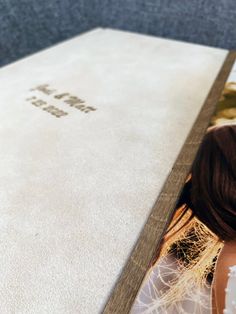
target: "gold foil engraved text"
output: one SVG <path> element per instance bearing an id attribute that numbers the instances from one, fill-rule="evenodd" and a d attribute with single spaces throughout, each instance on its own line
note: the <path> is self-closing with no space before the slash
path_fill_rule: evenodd
<path id="1" fill-rule="evenodd" d="M 68 115 L 68 112 L 65 111 L 61 109 L 54 105 L 47 103 L 49 102 L 41 98 L 41 96 L 53 99 L 57 101 L 63 102 L 63 103 L 68 105 L 81 111 L 81 112 L 88 113 L 97 109 L 95 108 L 87 105 L 85 101 L 78 97 L 70 94 L 71 93 L 66 92 L 62 93 L 58 93 L 57 89 L 53 89 L 48 85 L 50 84 L 43 84 L 29 90 L 32 92 L 37 92 L 37 96 L 34 95 L 26 99 L 28 101 L 33 105 L 40 108 L 58 118 Z M 38 94 L 42 94 L 39 98 Z"/>

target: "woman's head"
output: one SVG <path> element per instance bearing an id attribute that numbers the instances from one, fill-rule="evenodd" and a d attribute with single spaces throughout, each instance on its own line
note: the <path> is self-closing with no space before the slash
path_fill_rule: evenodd
<path id="1" fill-rule="evenodd" d="M 227 125 L 211 129 L 205 136 L 192 166 L 191 173 L 191 178 L 186 184 L 178 204 L 180 206 L 185 203 L 187 207 L 191 209 L 194 215 L 222 240 L 229 240 L 236 239 L 236 125 Z"/>

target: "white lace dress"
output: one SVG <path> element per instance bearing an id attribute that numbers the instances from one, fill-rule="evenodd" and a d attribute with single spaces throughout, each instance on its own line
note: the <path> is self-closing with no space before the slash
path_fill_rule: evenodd
<path id="1" fill-rule="evenodd" d="M 140 289 L 132 308 L 129 314 L 211 314 L 211 302 L 210 287 L 206 287 L 200 291 L 195 289 L 195 287 L 190 284 L 188 294 L 184 295 L 180 301 L 176 301 L 171 305 L 167 307 L 160 298 L 162 289 L 164 291 L 170 288 L 169 283 L 179 275 L 177 270 L 178 264 L 176 260 L 173 256 L 169 255 L 168 256 L 160 260 L 160 262 L 153 266 L 147 274 Z"/>
<path id="2" fill-rule="evenodd" d="M 211 297 L 210 288 L 206 288 L 201 291 L 196 291 L 194 294 L 194 289 L 190 287 L 190 295 L 186 295 L 181 302 L 177 302 L 171 307 L 167 308 L 161 304 L 159 291 L 168 285 L 168 280 L 175 277 L 176 269 L 176 265 L 175 260 L 169 256 L 168 258 L 164 259 L 158 264 L 154 266 L 144 281 L 131 310 L 129 314 L 200 314 L 209 314 L 212 312 L 211 305 Z M 226 293 L 225 298 L 225 308 L 222 314 L 236 314 L 236 265 L 229 267 L 227 287 L 225 290 Z"/>
<path id="3" fill-rule="evenodd" d="M 227 284 L 227 288 L 225 289 L 226 293 L 225 302 L 225 308 L 223 313 L 226 314 L 236 314 L 236 265 L 229 267 L 228 280 Z"/>

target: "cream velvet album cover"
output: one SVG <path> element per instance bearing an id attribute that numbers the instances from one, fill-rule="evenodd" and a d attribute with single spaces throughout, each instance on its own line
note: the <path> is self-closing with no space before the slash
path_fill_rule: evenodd
<path id="1" fill-rule="evenodd" d="M 98 28 L 11 64 L 0 69 L 0 172 L 0 294 L 1 314 L 18 313 L 92 314 L 101 312 L 136 242 L 157 197 L 224 61 L 228 51 L 116 30 Z"/>

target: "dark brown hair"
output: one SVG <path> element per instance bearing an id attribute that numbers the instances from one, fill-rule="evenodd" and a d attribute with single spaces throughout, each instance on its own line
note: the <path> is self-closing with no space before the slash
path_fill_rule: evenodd
<path id="1" fill-rule="evenodd" d="M 209 229 L 221 241 L 228 241 L 236 239 L 236 125 L 224 125 L 211 128 L 205 135 L 196 156 L 191 168 L 190 175 L 184 186 L 176 205 L 172 222 L 162 238 L 158 247 L 150 264 L 152 266 L 155 264 L 161 255 L 162 249 L 166 242 L 170 241 L 169 251 L 173 253 L 177 258 L 184 261 L 189 249 L 189 240 L 186 246 L 184 238 L 178 244 L 174 237 L 186 229 L 188 233 L 187 238 L 195 241 L 195 231 L 190 227 L 194 217 L 195 217 Z"/>
<path id="2" fill-rule="evenodd" d="M 185 185 L 177 204 L 177 208 L 184 205 L 186 210 L 191 209 L 194 217 L 195 216 L 223 241 L 228 241 L 236 238 L 236 125 L 226 125 L 213 128 L 205 134 L 203 141 L 198 151 L 195 159 L 191 168 L 191 178 Z"/>

